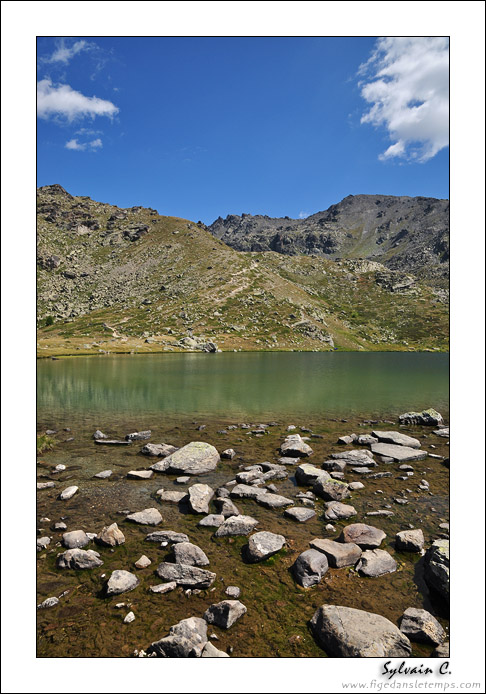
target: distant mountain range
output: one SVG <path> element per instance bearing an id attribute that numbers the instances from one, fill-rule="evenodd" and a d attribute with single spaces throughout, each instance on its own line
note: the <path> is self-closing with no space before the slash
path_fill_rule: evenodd
<path id="1" fill-rule="evenodd" d="M 330 259 L 345 258 L 350 259 L 361 258 L 376 261 L 390 269 L 414 274 L 436 286 L 447 287 L 449 278 L 449 200 L 420 197 L 401 197 L 377 195 L 350 195 L 337 204 L 304 219 L 274 218 L 258 215 L 229 215 L 224 220 L 220 217 L 207 228 L 214 236 L 238 251 L 273 251 L 289 255 L 313 255 Z"/>
<path id="2" fill-rule="evenodd" d="M 418 198 L 394 198 L 379 196 L 355 196 L 304 220 L 243 216 L 216 220 L 209 228 L 184 219 L 159 215 L 156 210 L 140 207 L 123 209 L 82 196 L 72 196 L 57 183 L 37 190 L 38 352 L 40 356 L 95 353 L 200 350 L 281 350 L 446 350 L 448 346 L 448 294 L 446 289 L 448 265 L 447 201 Z"/>

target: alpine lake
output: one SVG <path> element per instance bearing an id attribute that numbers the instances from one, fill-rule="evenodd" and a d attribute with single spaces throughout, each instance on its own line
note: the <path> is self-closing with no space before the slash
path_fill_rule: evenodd
<path id="1" fill-rule="evenodd" d="M 55 486 L 37 491 L 37 535 L 52 538 L 47 548 L 37 553 L 37 604 L 52 596 L 63 596 L 54 608 L 37 610 L 37 656 L 42 657 L 128 657 L 167 635 L 170 627 L 186 617 L 201 617 L 210 605 L 226 599 L 226 586 L 239 586 L 247 613 L 226 631 L 210 624 L 208 633 L 218 636 L 213 645 L 235 657 L 327 657 L 312 636 L 308 621 L 322 604 L 340 605 L 377 613 L 397 624 L 407 607 L 423 608 L 431 612 L 448 632 L 448 605 L 426 587 L 423 554 L 395 550 L 395 533 L 412 527 L 423 529 L 426 550 L 434 540 L 445 536 L 439 525 L 449 521 L 449 470 L 438 456 L 412 462 L 413 474 L 404 481 L 398 463 L 379 463 L 373 471 L 393 473 L 377 480 L 345 468 L 345 482 L 362 481 L 365 488 L 353 492 L 345 502 L 354 506 L 358 514 L 349 520 L 333 521 L 334 531 L 325 530 L 324 501 L 316 497 L 314 517 L 302 524 L 285 516 L 283 508 L 270 510 L 249 499 L 234 499 L 239 511 L 260 521 L 255 531 L 265 530 L 285 536 L 285 547 L 260 564 L 245 561 L 246 536 L 214 538 L 215 528 L 197 526 L 203 515 L 192 514 L 185 505 L 159 501 L 158 489 L 182 491 L 197 481 L 216 489 L 234 479 L 245 467 L 265 461 L 278 463 L 280 446 L 288 434 L 300 433 L 313 450 L 311 457 L 299 459 L 319 467 L 333 453 L 370 447 L 337 444 L 339 436 L 369 434 L 374 430 L 399 431 L 420 440 L 422 450 L 448 459 L 448 439 L 434 434 L 432 426 L 398 425 L 399 414 L 433 407 L 449 422 L 449 356 L 437 353 L 330 353 L 259 353 L 108 355 L 37 361 L 38 435 L 54 429 L 54 446 L 37 457 L 37 482 L 55 481 Z M 343 527 L 359 521 L 382 529 L 387 535 L 381 546 L 397 560 L 397 571 L 373 578 L 362 576 L 351 567 L 328 570 L 319 584 L 305 590 L 295 582 L 290 567 L 314 538 L 337 539 Z M 186 591 L 182 586 L 166 594 L 151 593 L 149 587 L 161 582 L 154 572 L 160 562 L 172 561 L 171 547 L 143 541 L 148 532 L 168 529 L 184 533 L 210 558 L 207 568 L 218 576 L 209 589 Z M 166 443 L 180 448 L 193 440 L 213 444 L 219 453 L 232 447 L 236 454 L 231 461 L 222 459 L 214 471 L 192 478 L 187 484 L 175 483 L 177 475 L 155 472 L 151 479 L 127 479 L 127 471 L 148 468 L 156 459 L 140 454 L 144 443 Z M 104 566 L 80 571 L 56 568 L 63 532 L 52 529 L 62 519 L 69 529 L 95 533 L 116 521 L 126 538 L 125 543 L 110 549 L 91 542 L 86 548 L 99 552 Z M 136 573 L 141 582 L 134 591 L 105 598 L 103 586 L 115 568 Z M 123 439 L 131 432 L 151 430 L 150 441 L 136 441 L 126 446 L 97 446 L 92 435 L 98 428 L 111 439 Z M 151 507 L 158 508 L 164 519 L 156 528 L 127 522 L 125 515 Z M 297 485 L 294 466 L 287 466 L 288 478 L 274 481 L 280 495 L 293 498 L 311 487 Z M 412 642 L 412 657 L 427 657 L 434 647 Z M 59 492 L 73 484 L 80 490 L 68 501 L 59 500 Z M 133 564 L 145 553 L 153 564 L 138 571 Z M 365 516 L 370 512 L 389 508 L 393 516 Z M 110 468 L 114 473 L 107 479 L 93 478 L 96 473 Z M 127 625 L 122 620 L 131 610 L 136 620 Z M 430 484 L 427 491 L 417 488 L 423 478 Z M 67 467 L 59 473 L 54 469 L 59 463 Z M 210 513 L 217 513 L 211 501 Z"/>

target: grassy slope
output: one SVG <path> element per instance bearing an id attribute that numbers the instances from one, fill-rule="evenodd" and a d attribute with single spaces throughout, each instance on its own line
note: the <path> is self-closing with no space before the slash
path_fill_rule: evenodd
<path id="1" fill-rule="evenodd" d="M 447 307 L 437 301 L 431 289 L 423 285 L 410 295 L 393 293 L 376 285 L 374 272 L 357 273 L 344 264 L 307 256 L 284 256 L 274 253 L 242 253 L 233 250 L 190 221 L 157 215 L 152 211 L 141 209 L 127 211 L 127 219 L 117 222 L 114 232 L 106 233 L 108 218 L 119 209 L 82 198 L 66 199 L 61 196 L 44 193 L 41 188 L 39 198 L 44 203 L 56 202 L 65 217 L 50 223 L 40 214 L 38 234 L 40 252 L 44 257 L 54 254 L 61 258 L 61 266 L 52 270 L 38 269 L 38 356 L 179 350 L 177 341 L 189 333 L 214 340 L 221 349 L 285 349 L 324 350 L 332 348 L 326 339 L 329 334 L 338 349 L 391 350 L 447 349 Z M 69 229 L 65 222 L 80 204 L 101 226 L 95 231 Z M 123 238 L 123 231 L 135 224 L 149 224 L 150 232 L 133 242 Z M 65 278 L 65 270 L 75 271 L 76 279 Z M 54 325 L 46 326 L 48 316 L 53 316 Z M 155 341 L 146 344 L 147 337 Z"/>

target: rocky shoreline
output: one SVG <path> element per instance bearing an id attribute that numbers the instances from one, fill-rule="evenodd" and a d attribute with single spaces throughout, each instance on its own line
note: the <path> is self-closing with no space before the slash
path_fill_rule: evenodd
<path id="1" fill-rule="evenodd" d="M 38 464 L 38 656 L 77 656 L 74 643 L 65 651 L 66 639 L 76 635 L 81 644 L 103 624 L 104 644 L 94 635 L 88 656 L 111 655 L 145 657 L 252 657 L 255 646 L 263 656 L 354 657 L 404 657 L 443 654 L 448 647 L 449 550 L 447 514 L 448 468 L 448 430 L 440 414 L 431 409 L 418 413 L 407 413 L 392 420 L 327 423 L 319 434 L 318 427 L 274 422 L 226 424 L 223 429 L 196 423 L 171 439 L 149 429 L 119 433 L 99 429 L 88 437 L 83 433 L 83 455 L 72 455 L 69 464 L 58 463 L 62 448 L 49 452 Z M 348 427 L 351 423 L 362 428 L 353 433 Z"/>

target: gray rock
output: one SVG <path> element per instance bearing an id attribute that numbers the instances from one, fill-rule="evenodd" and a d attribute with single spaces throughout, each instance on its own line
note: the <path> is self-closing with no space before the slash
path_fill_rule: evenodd
<path id="1" fill-rule="evenodd" d="M 304 463 L 298 466 L 295 471 L 295 477 L 298 483 L 304 485 L 308 485 L 313 484 L 316 480 L 321 478 L 325 480 L 331 480 L 329 473 L 322 469 L 318 468 L 313 465 Z"/>
<path id="2" fill-rule="evenodd" d="M 373 549 L 378 547 L 385 538 L 386 534 L 382 530 L 372 526 L 360 523 L 356 523 L 347 526 L 343 529 L 338 541 L 347 543 L 350 542 L 354 543 L 361 547 L 361 549 Z"/>
<path id="3" fill-rule="evenodd" d="M 450 651 L 449 642 L 444 642 L 436 647 L 433 652 L 432 652 L 430 657 L 437 658 L 449 658 L 450 656 Z"/>
<path id="4" fill-rule="evenodd" d="M 95 444 L 111 446 L 127 446 L 131 445 L 131 441 L 113 439 L 113 440 L 106 439 L 108 440 L 95 440 Z"/>
<path id="5" fill-rule="evenodd" d="M 405 658 L 410 656 L 411 646 L 409 641 L 392 622 L 382 616 L 353 608 L 331 605 L 322 605 L 316 612 L 311 621 L 311 629 L 317 642 L 326 652 L 331 657 L 388 657 L 392 658 L 396 657 Z"/>
<path id="6" fill-rule="evenodd" d="M 294 466 L 299 464 L 300 458 L 290 457 L 282 457 L 278 459 L 278 463 L 281 465 L 288 466 Z"/>
<path id="7" fill-rule="evenodd" d="M 188 542 L 183 542 L 174 544 L 173 551 L 176 563 L 191 566 L 205 566 L 209 565 L 209 560 L 205 553 L 198 546 Z"/>
<path id="8" fill-rule="evenodd" d="M 427 458 L 427 451 L 418 450 L 415 448 L 411 448 L 407 446 L 382 443 L 376 443 L 371 446 L 372 452 L 378 455 L 386 456 L 392 458 L 396 461 L 401 462 L 411 461 L 413 460 L 417 461 Z"/>
<path id="9" fill-rule="evenodd" d="M 261 495 L 268 493 L 267 489 L 263 488 L 264 489 L 244 484 L 238 484 L 233 487 L 230 493 L 231 497 L 236 498 L 250 498 L 255 499 Z"/>
<path id="10" fill-rule="evenodd" d="M 96 538 L 96 543 L 107 546 L 112 547 L 123 544 L 125 541 L 125 536 L 119 528 L 116 522 L 108 526 L 104 526 L 101 531 Z"/>
<path id="11" fill-rule="evenodd" d="M 139 512 L 133 513 L 127 516 L 126 520 L 139 524 L 146 525 L 158 525 L 163 519 L 160 513 L 157 509 L 153 508 L 148 508 Z"/>
<path id="12" fill-rule="evenodd" d="M 174 490 L 169 490 L 160 489 L 156 493 L 159 498 L 161 502 L 176 503 L 180 503 L 184 500 L 188 500 L 188 496 L 187 492 L 181 492 Z"/>
<path id="13" fill-rule="evenodd" d="M 57 606 L 60 603 L 59 598 L 55 597 L 49 597 L 37 606 L 37 609 L 45 609 Z"/>
<path id="14" fill-rule="evenodd" d="M 262 561 L 273 555 L 282 549 L 286 542 L 286 540 L 284 536 L 265 531 L 262 531 L 250 536 L 246 551 L 248 559 L 253 562 L 257 562 Z"/>
<path id="15" fill-rule="evenodd" d="M 111 470 L 104 470 L 94 475 L 95 478 L 105 479 L 110 477 L 113 473 L 113 471 Z"/>
<path id="16" fill-rule="evenodd" d="M 347 435 L 339 437 L 336 444 L 347 445 L 351 444 L 355 442 L 357 438 L 355 434 L 351 434 L 353 435 Z"/>
<path id="17" fill-rule="evenodd" d="M 329 567 L 326 555 L 314 549 L 309 549 L 300 554 L 297 558 L 292 567 L 292 571 L 295 581 L 301 586 L 306 588 L 318 584 L 322 579 Z"/>
<path id="18" fill-rule="evenodd" d="M 406 435 L 401 432 L 395 431 L 373 431 L 373 435 L 380 442 L 404 446 L 411 448 L 418 449 L 421 447 L 421 442 L 417 439 Z M 372 441 L 369 443 L 377 443 Z"/>
<path id="19" fill-rule="evenodd" d="M 124 623 L 128 624 L 134 621 L 135 619 L 135 613 L 134 615 L 133 611 L 130 611 L 125 617 L 123 621 Z"/>
<path id="20" fill-rule="evenodd" d="M 171 627 L 169 631 L 169 636 L 151 644 L 149 651 L 155 653 L 160 657 L 200 657 L 205 646 L 208 641 L 207 636 L 207 623 L 203 619 L 193 617 L 182 620 L 177 624 Z"/>
<path id="21" fill-rule="evenodd" d="M 204 618 L 208 624 L 213 624 L 221 628 L 228 629 L 240 618 L 247 612 L 247 607 L 237 600 L 224 600 L 209 607 L 204 614 Z"/>
<path id="22" fill-rule="evenodd" d="M 314 483 L 312 488 L 314 493 L 325 500 L 335 501 L 339 501 L 350 496 L 348 485 L 342 481 L 333 479 L 325 480 L 322 478 L 318 478 Z"/>
<path id="23" fill-rule="evenodd" d="M 263 481 L 263 472 L 260 467 L 260 469 L 255 469 L 246 471 L 236 474 L 236 481 L 241 484 L 247 485 L 252 483 L 256 481 Z"/>
<path id="24" fill-rule="evenodd" d="M 443 427 L 443 428 L 436 430 L 433 431 L 434 434 L 440 437 L 447 438 L 449 438 L 450 434 L 450 428 L 448 427 Z"/>
<path id="25" fill-rule="evenodd" d="M 165 472 L 169 469 L 170 462 L 167 457 L 157 461 L 151 465 L 149 469 L 154 471 L 157 472 Z"/>
<path id="26" fill-rule="evenodd" d="M 368 512 L 364 515 L 373 517 L 374 516 L 389 517 L 394 516 L 394 513 L 391 511 L 383 509 L 379 509 L 381 510 L 371 511 L 373 512 Z"/>
<path id="27" fill-rule="evenodd" d="M 60 522 L 56 522 L 53 527 L 54 530 L 59 531 L 68 529 L 67 528 L 67 524 L 61 521 Z"/>
<path id="28" fill-rule="evenodd" d="M 258 504 L 270 509 L 280 508 L 294 504 L 293 500 L 277 494 L 271 493 L 261 495 L 257 496 L 256 500 Z"/>
<path id="29" fill-rule="evenodd" d="M 183 473 L 186 475 L 195 475 L 209 472 L 215 469 L 220 459 L 219 453 L 214 446 L 204 442 L 191 442 L 165 458 L 164 462 L 168 462 L 168 469 L 174 473 Z"/>
<path id="30" fill-rule="evenodd" d="M 220 658 L 225 657 L 229 658 L 230 656 L 225 652 L 217 649 L 213 644 L 208 641 L 205 646 L 201 654 L 201 658 L 214 657 Z"/>
<path id="31" fill-rule="evenodd" d="M 97 568 L 103 565 L 103 562 L 100 558 L 100 554 L 92 550 L 74 549 L 70 549 L 59 555 L 58 555 L 56 564 L 58 568 L 87 569 Z"/>
<path id="32" fill-rule="evenodd" d="M 150 438 L 151 434 L 151 430 L 145 430 L 147 431 L 135 432 L 134 432 L 125 436 L 125 440 L 127 441 L 131 441 L 146 440 Z"/>
<path id="33" fill-rule="evenodd" d="M 191 478 L 188 476 L 181 476 L 177 478 L 176 478 L 175 482 L 178 484 L 185 484 L 190 481 Z"/>
<path id="34" fill-rule="evenodd" d="M 298 434 L 294 434 L 286 437 L 280 448 L 280 452 L 283 457 L 306 457 L 312 454 L 312 448 L 303 441 L 302 437 Z"/>
<path id="35" fill-rule="evenodd" d="M 114 570 L 112 573 L 106 584 L 106 594 L 107 596 L 120 594 L 134 590 L 140 583 L 139 577 L 125 570 Z"/>
<path id="36" fill-rule="evenodd" d="M 177 451 L 177 447 L 164 443 L 158 444 L 147 443 L 141 448 L 141 453 L 148 456 L 165 457 Z"/>
<path id="37" fill-rule="evenodd" d="M 414 424 L 436 426 L 442 423 L 443 419 L 442 415 L 432 408 L 430 408 L 421 412 L 410 412 L 402 414 L 399 417 L 400 424 Z"/>
<path id="38" fill-rule="evenodd" d="M 297 507 L 293 507 L 285 510 L 284 515 L 296 521 L 301 522 L 305 522 L 313 518 L 316 514 L 314 510 L 307 508 Z"/>
<path id="39" fill-rule="evenodd" d="M 322 463 L 322 468 L 327 471 L 331 472 L 335 472 L 344 473 L 347 465 L 346 461 L 334 460 L 327 460 Z"/>
<path id="40" fill-rule="evenodd" d="M 148 534 L 145 538 L 145 541 L 174 543 L 183 542 L 189 542 L 189 538 L 186 534 L 173 531 L 169 530 L 159 530 Z"/>
<path id="41" fill-rule="evenodd" d="M 232 448 L 228 448 L 230 449 L 227 449 L 221 453 L 221 458 L 226 459 L 232 459 L 235 457 L 236 453 Z"/>
<path id="42" fill-rule="evenodd" d="M 127 473 L 127 478 L 130 479 L 149 479 L 154 475 L 153 470 L 132 470 Z"/>
<path id="43" fill-rule="evenodd" d="M 352 468 L 352 472 L 353 472 L 357 474 L 364 475 L 372 472 L 372 469 L 364 466 L 362 467 L 358 467 Z"/>
<path id="44" fill-rule="evenodd" d="M 41 551 L 47 548 L 48 545 L 50 544 L 51 540 L 48 536 L 44 536 L 36 539 L 36 545 L 37 551 Z"/>
<path id="45" fill-rule="evenodd" d="M 232 599 L 236 599 L 240 597 L 241 593 L 241 591 L 239 587 L 235 586 L 228 586 L 225 591 L 225 593 L 228 597 Z"/>
<path id="46" fill-rule="evenodd" d="M 372 453 L 367 450 L 350 450 L 345 452 L 331 454 L 331 459 L 343 461 L 356 467 L 367 466 L 375 466 Z"/>
<path id="47" fill-rule="evenodd" d="M 357 444 L 360 445 L 369 445 L 377 442 L 377 438 L 376 437 L 372 435 L 367 434 L 365 435 L 360 435 L 357 439 Z"/>
<path id="48" fill-rule="evenodd" d="M 145 555 L 142 555 L 134 564 L 137 569 L 142 569 L 146 568 L 152 564 L 151 560 Z"/>
<path id="49" fill-rule="evenodd" d="M 325 504 L 325 509 L 324 516 L 325 520 L 330 520 L 332 521 L 342 519 L 346 519 L 351 517 L 357 514 L 356 510 L 353 506 L 349 505 L 336 501 L 332 501 Z"/>
<path id="50" fill-rule="evenodd" d="M 108 436 L 99 430 L 98 431 L 97 429 L 93 435 L 93 439 L 98 440 L 108 439 Z"/>
<path id="51" fill-rule="evenodd" d="M 149 587 L 150 592 L 160 594 L 164 594 L 173 590 L 177 587 L 177 582 L 173 581 Z"/>
<path id="52" fill-rule="evenodd" d="M 258 525 L 258 521 L 250 516 L 239 515 L 237 516 L 231 516 L 224 521 L 215 532 L 215 537 L 233 536 L 242 535 L 247 535 Z"/>
<path id="53" fill-rule="evenodd" d="M 64 471 L 67 469 L 66 466 L 67 465 L 59 464 L 55 466 L 54 470 L 60 472 Z"/>
<path id="54" fill-rule="evenodd" d="M 424 575 L 426 583 L 446 600 L 449 600 L 449 573 L 450 569 L 449 556 L 449 540 L 442 539 L 435 541 L 427 551 L 425 556 Z"/>
<path id="55" fill-rule="evenodd" d="M 410 640 L 420 642 L 431 643 L 437 646 L 443 642 L 448 636 L 436 618 L 426 610 L 413 608 L 408 608 L 404 613 L 401 619 L 400 627 L 400 631 L 405 634 Z"/>
<path id="56" fill-rule="evenodd" d="M 389 553 L 384 550 L 378 549 L 364 551 L 356 567 L 357 570 L 363 575 L 371 577 L 375 577 L 394 572 L 397 570 L 397 563 Z"/>
<path id="57" fill-rule="evenodd" d="M 165 581 L 174 581 L 179 585 L 191 588 L 200 588 L 202 589 L 210 587 L 216 578 L 216 574 L 198 567 L 176 563 L 163 562 L 158 566 L 156 571 L 158 576 Z"/>
<path id="58" fill-rule="evenodd" d="M 198 526 L 207 527 L 214 527 L 218 528 L 224 521 L 225 519 L 224 515 L 220 514 L 209 514 L 203 518 L 199 521 Z"/>
<path id="59" fill-rule="evenodd" d="M 351 482 L 348 486 L 348 488 L 352 491 L 356 491 L 364 488 L 365 485 L 363 483 L 356 481 L 358 482 Z"/>
<path id="60" fill-rule="evenodd" d="M 81 548 L 89 544 L 90 540 L 89 538 L 83 530 L 77 530 L 64 533 L 62 537 L 62 543 L 67 549 Z"/>
<path id="61" fill-rule="evenodd" d="M 241 515 L 237 507 L 230 498 L 219 498 L 215 500 L 215 504 L 220 513 L 225 518 L 235 515 Z"/>
<path id="62" fill-rule="evenodd" d="M 341 543 L 326 539 L 316 538 L 309 543 L 312 548 L 326 555 L 330 566 L 334 568 L 340 568 L 354 565 L 360 559 L 362 552 L 359 546 L 353 543 Z"/>
<path id="63" fill-rule="evenodd" d="M 48 482 L 43 482 L 45 483 L 40 482 L 36 484 L 37 490 L 39 490 L 46 489 L 55 487 L 56 485 L 56 483 L 52 481 Z"/>
<path id="64" fill-rule="evenodd" d="M 214 495 L 214 491 L 209 485 L 197 483 L 188 488 L 189 497 L 188 502 L 190 508 L 193 513 L 198 513 L 209 514 L 209 503 Z"/>
<path id="65" fill-rule="evenodd" d="M 389 477 L 393 477 L 391 472 L 377 472 L 379 473 L 374 473 L 369 475 L 368 479 L 380 479 Z"/>
<path id="66" fill-rule="evenodd" d="M 75 495 L 79 488 L 76 486 L 69 486 L 60 493 L 59 498 L 61 500 L 67 500 L 71 498 Z"/>
<path id="67" fill-rule="evenodd" d="M 397 550 L 411 552 L 421 552 L 424 546 L 424 537 L 422 529 L 411 529 L 403 531 L 397 533 L 395 537 L 395 546 Z"/>

